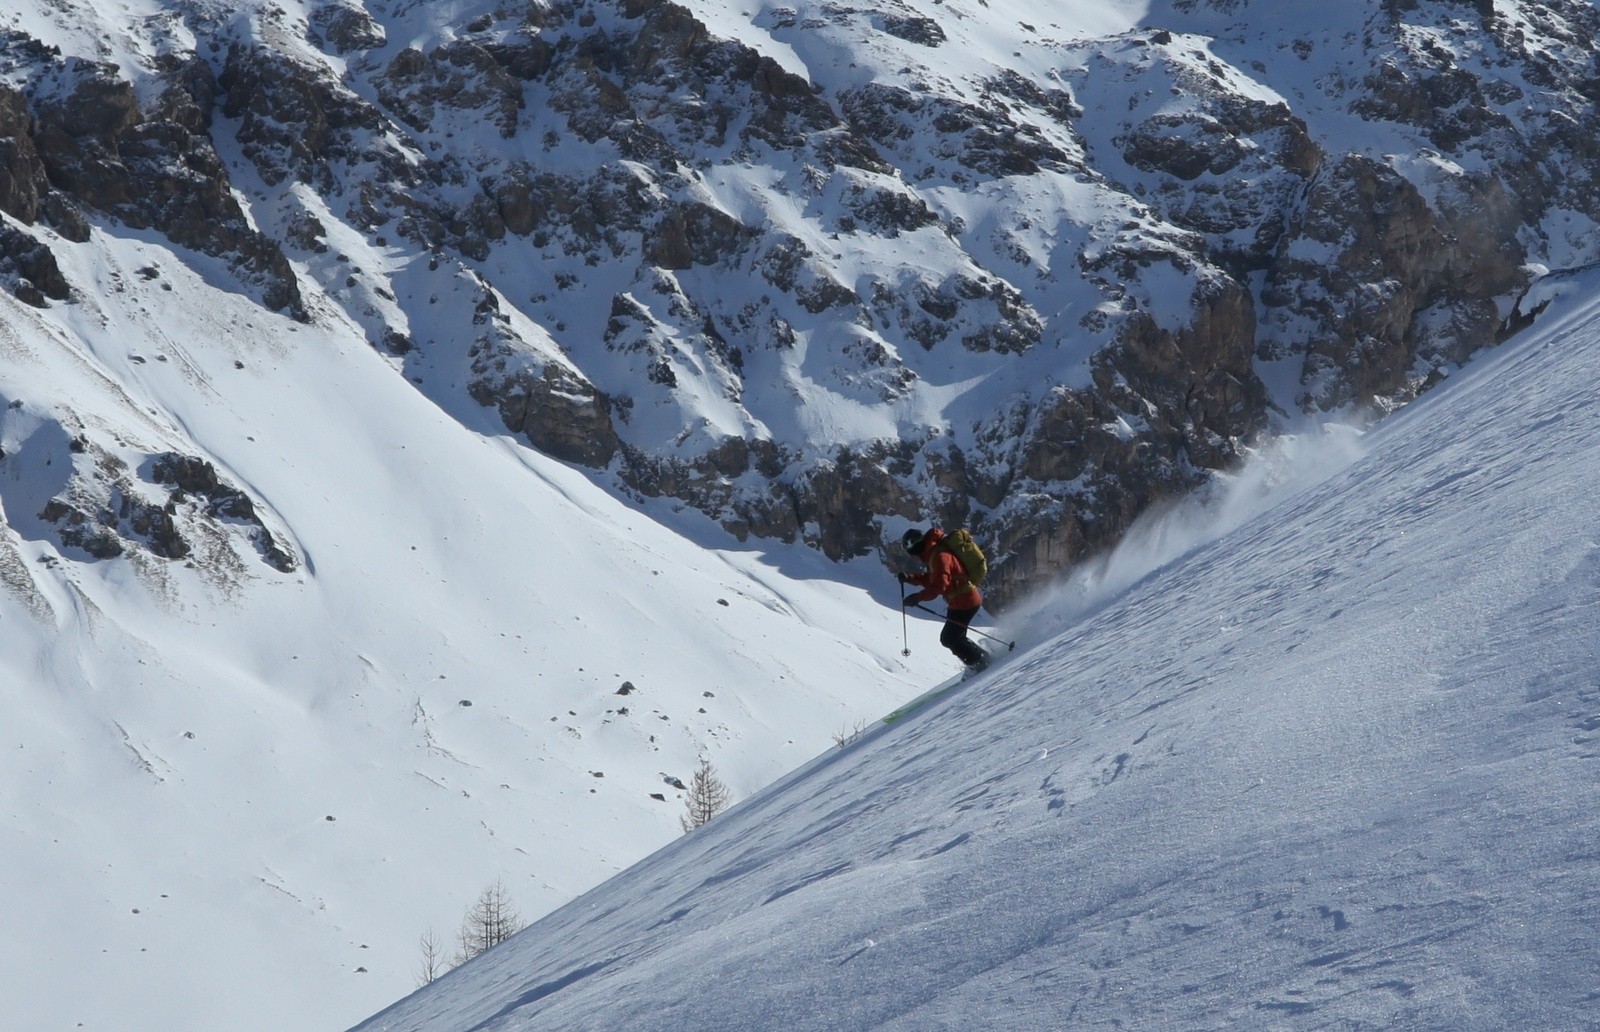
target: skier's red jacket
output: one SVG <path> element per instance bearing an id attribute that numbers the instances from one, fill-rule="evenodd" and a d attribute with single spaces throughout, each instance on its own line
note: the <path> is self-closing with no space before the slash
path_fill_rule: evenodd
<path id="1" fill-rule="evenodd" d="M 907 581 L 924 586 L 922 590 L 912 601 L 927 601 L 943 595 L 950 609 L 973 609 L 982 606 L 982 594 L 976 586 L 969 583 L 966 572 L 957 557 L 947 550 L 935 551 L 936 546 L 946 536 L 940 528 L 930 528 L 925 538 L 923 546 L 917 557 L 929 566 L 928 572 L 909 575 Z"/>

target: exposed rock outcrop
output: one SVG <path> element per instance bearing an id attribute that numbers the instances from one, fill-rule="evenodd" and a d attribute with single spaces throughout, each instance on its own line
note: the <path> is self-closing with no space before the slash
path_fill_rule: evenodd
<path id="1" fill-rule="evenodd" d="M 303 318 L 303 304 L 293 271 L 276 243 L 250 226 L 208 135 L 215 88 L 206 64 L 197 60 L 172 60 L 160 75 L 160 91 L 147 113 L 140 110 L 134 87 L 114 67 L 74 58 L 58 62 L 52 58 L 38 72 L 50 86 L 25 105 L 20 93 L 0 86 L 0 208 L 27 225 L 43 217 L 70 240 L 88 239 L 87 211 L 99 212 L 135 229 L 155 229 L 179 245 L 225 260 L 268 306 Z M 35 281 L 47 296 L 65 297 L 63 290 Z"/>
<path id="2" fill-rule="evenodd" d="M 25 94 L 0 84 L 0 210 L 28 226 L 37 221 L 40 213 L 41 193 L 50 189 L 45 167 L 33 142 L 35 127 Z"/>
<path id="3" fill-rule="evenodd" d="M 1406 402 L 1508 331 L 1507 314 L 1537 268 L 1595 261 L 1600 210 L 1600 12 L 1581 0 L 1425 3 L 1361 0 L 1332 27 L 1250 0 L 1170 0 L 1112 39 L 1055 38 L 1029 24 L 1008 68 L 947 60 L 966 30 L 950 9 L 803 4 L 755 12 L 751 38 L 728 39 L 672 0 L 571 0 L 479 7 L 432 35 L 387 6 L 324 0 L 298 21 L 283 12 L 193 13 L 194 43 L 164 45 L 137 75 L 12 34 L 0 41 L 17 72 L 0 87 L 0 210 L 22 227 L 45 223 L 71 242 L 112 220 L 223 260 L 269 307 L 304 315 L 303 275 L 447 408 L 463 391 L 535 448 L 596 470 L 633 497 L 668 497 L 708 513 L 735 534 L 806 541 L 837 559 L 876 552 L 903 521 L 971 524 L 991 547 L 996 605 L 1120 536 L 1151 501 L 1197 486 L 1298 410 L 1385 410 Z M 0 278 L 35 305 L 71 299 L 45 232 L 0 231 Z M 172 551 L 183 534 L 150 515 L 132 537 Z M 246 203 L 221 154 L 242 154 L 260 179 Z M 106 522 L 79 505 L 86 549 Z M 865 37 L 874 59 L 850 63 Z"/>
<path id="4" fill-rule="evenodd" d="M 65 301 L 70 297 L 71 288 L 61 271 L 54 253 L 38 239 L 0 221 L 0 281 L 5 281 L 11 292 L 21 300 L 36 307 L 48 307 L 48 300 Z"/>
<path id="5" fill-rule="evenodd" d="M 584 379 L 553 362 L 542 362 L 507 338 L 483 335 L 473 344 L 470 391 L 479 403 L 497 408 L 507 430 L 525 437 L 533 446 L 561 460 L 596 468 L 608 466 L 620 446 L 611 418 L 611 402 Z"/>
<path id="6" fill-rule="evenodd" d="M 1430 370 L 1459 361 L 1495 339 L 1501 317 L 1493 301 L 1526 285 L 1525 257 L 1517 237 L 1515 209 L 1503 187 L 1495 180 L 1461 183 L 1465 195 L 1430 206 L 1415 187 L 1388 167 L 1353 154 L 1336 163 L 1309 191 L 1303 214 L 1286 237 L 1263 296 L 1271 318 L 1278 324 L 1315 327 L 1308 339 L 1294 347 L 1304 355 L 1305 403 L 1328 409 L 1365 397 L 1401 401 L 1413 396 Z M 1285 353 L 1281 332 L 1263 340 L 1264 356 Z"/>
<path id="7" fill-rule="evenodd" d="M 241 551 L 283 574 L 299 569 L 299 560 L 265 525 L 248 494 L 225 481 L 208 460 L 169 452 L 153 455 L 136 465 L 81 432 L 69 441 L 72 471 L 63 488 L 45 502 L 36 518 L 53 527 L 59 545 L 102 561 L 136 552 L 168 561 L 203 559 L 207 575 L 229 579 L 243 569 Z"/>

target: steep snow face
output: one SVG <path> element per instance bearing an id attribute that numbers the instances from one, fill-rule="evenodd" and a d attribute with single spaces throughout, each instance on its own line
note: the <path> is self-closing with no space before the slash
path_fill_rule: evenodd
<path id="1" fill-rule="evenodd" d="M 1125 1027 L 1581 1028 L 1592 1022 L 1597 916 L 1593 842 L 1600 831 L 1600 696 L 1594 622 L 1600 611 L 1600 522 L 1590 501 L 1600 489 L 1600 281 L 1592 275 L 1550 290 L 1548 323 L 1371 434 L 1353 464 L 1081 613 L 1057 636 L 918 715 L 826 756 L 361 1026 L 361 1032 L 566 1029 L 843 1029 Z"/>
<path id="2" fill-rule="evenodd" d="M 9 930 L 0 990 L 15 1028 L 339 1029 L 413 988 L 419 937 L 430 929 L 449 946 L 469 902 L 497 879 L 528 918 L 555 907 L 678 834 L 684 782 L 704 755 L 738 798 L 775 779 L 951 667 L 924 629 L 905 658 L 892 578 L 875 566 L 840 571 L 804 550 L 740 550 L 699 516 L 629 509 L 581 474 L 437 408 L 346 324 L 302 325 L 210 287 L 167 247 L 102 235 L 59 251 L 83 296 L 41 312 L 0 295 L 0 796 L 4 801 L 0 919 Z M 215 477 L 168 481 L 156 472 L 167 455 L 203 460 Z M 41 518 L 64 498 L 84 520 Z M 160 541 L 188 543 L 182 557 L 151 552 Z"/>

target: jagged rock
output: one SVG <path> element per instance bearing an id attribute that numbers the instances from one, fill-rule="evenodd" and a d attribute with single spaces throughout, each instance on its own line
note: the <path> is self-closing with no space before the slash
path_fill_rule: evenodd
<path id="1" fill-rule="evenodd" d="M 382 336 L 382 346 L 392 355 L 403 356 L 412 352 L 416 346 L 410 335 L 392 328 L 386 328 Z"/>
<path id="2" fill-rule="evenodd" d="M 1488 182 L 1462 200 L 1457 217 L 1434 210 L 1411 183 L 1389 168 L 1361 155 L 1347 155 L 1322 175 L 1307 197 L 1304 213 L 1285 240 L 1282 256 L 1270 273 L 1264 299 L 1268 306 L 1289 311 L 1316 329 L 1304 346 L 1306 402 L 1326 409 L 1365 398 L 1403 399 L 1415 391 L 1413 363 L 1422 345 L 1418 315 L 1443 305 L 1465 322 L 1454 335 L 1462 346 L 1449 350 L 1448 361 L 1459 361 L 1471 348 L 1492 341 L 1499 322 L 1496 312 L 1481 303 L 1525 284 L 1524 255 L 1514 233 L 1515 210 L 1500 184 Z M 1270 336 L 1263 342 L 1264 354 L 1283 354 L 1285 347 Z M 1332 262 L 1299 257 L 1310 252 L 1309 247 L 1332 252 Z"/>
<path id="3" fill-rule="evenodd" d="M 124 546 L 116 533 L 105 524 L 110 520 L 109 514 L 101 520 L 77 507 L 59 499 L 52 499 L 38 514 L 39 519 L 58 526 L 57 535 L 62 545 L 69 548 L 79 548 L 95 559 L 111 559 L 123 554 Z"/>
<path id="4" fill-rule="evenodd" d="M 293 555 L 281 548 L 257 515 L 248 495 L 225 483 L 208 461 L 172 453 L 154 455 L 135 469 L 126 460 L 82 433 L 66 442 L 73 459 L 65 487 L 42 506 L 37 518 L 54 526 L 57 539 L 63 548 L 80 549 L 93 559 L 111 559 L 137 551 L 170 561 L 198 559 L 217 565 L 217 548 L 228 548 L 227 525 L 236 528 L 262 560 L 281 572 L 291 572 L 299 566 Z M 227 576 L 221 571 L 238 563 L 233 557 L 209 572 Z"/>
<path id="5" fill-rule="evenodd" d="M 165 55 L 157 61 L 163 68 L 163 86 L 146 115 L 147 120 L 176 122 L 191 134 L 198 136 L 209 134 L 212 128 L 212 116 L 216 103 L 218 86 L 210 66 L 196 55 L 185 58 L 174 55 Z"/>
<path id="6" fill-rule="evenodd" d="M 481 194 L 472 199 L 464 208 L 450 215 L 446 223 L 446 228 L 457 247 L 466 257 L 479 261 L 487 260 L 493 242 L 503 239 L 506 233 L 506 226 L 493 199 Z"/>
<path id="7" fill-rule="evenodd" d="M 133 534 L 144 539 L 151 553 L 159 557 L 171 560 L 183 559 L 189 556 L 192 550 L 189 544 L 178 531 L 172 513 L 169 509 L 145 505 L 137 505 L 125 497 L 120 515 L 126 520 Z"/>
<path id="8" fill-rule="evenodd" d="M 1161 418 L 1144 399 L 1119 382 L 1108 394 L 1099 389 L 1052 388 L 1035 406 L 1021 405 L 979 436 L 979 455 L 968 460 L 968 469 L 980 469 L 991 456 L 1012 454 L 1014 473 L 1001 483 L 973 484 L 974 496 L 993 505 L 971 522 L 975 535 L 992 546 L 990 573 L 984 591 L 991 606 L 1002 607 L 1071 565 L 1112 546 L 1152 502 L 1186 493 L 1204 482 L 1205 470 L 1186 460 L 1183 429 Z"/>
<path id="9" fill-rule="evenodd" d="M 794 296 L 802 308 L 815 316 L 831 308 L 857 304 L 859 300 L 854 292 L 818 268 L 811 260 L 815 255 L 804 242 L 787 234 L 773 244 L 755 264 L 756 269 L 768 283 Z"/>
<path id="10" fill-rule="evenodd" d="M 311 213 L 302 211 L 293 216 L 285 228 L 285 237 L 294 245 L 302 250 L 317 253 L 326 253 L 329 249 L 326 239 L 327 228 L 323 222 Z"/>
<path id="11" fill-rule="evenodd" d="M 879 320 L 893 327 L 927 351 L 953 336 L 970 352 L 1022 353 L 1040 341 L 1042 322 L 1016 289 L 996 279 L 959 274 L 935 285 L 919 278 L 906 285 L 875 283 L 872 301 Z"/>
<path id="12" fill-rule="evenodd" d="M 610 401 L 585 379 L 553 361 L 543 361 L 526 346 L 508 334 L 491 332 L 479 336 L 471 349 L 469 393 L 481 404 L 496 407 L 507 430 L 524 436 L 535 447 L 559 459 L 595 468 L 608 466 L 621 445 L 612 422 Z"/>
<path id="13" fill-rule="evenodd" d="M 499 66 L 517 79 L 527 81 L 539 79 L 549 70 L 555 50 L 553 45 L 542 39 L 533 38 L 508 41 L 485 41 L 482 45 Z"/>
<path id="14" fill-rule="evenodd" d="M 928 47 L 937 47 L 946 42 L 947 38 L 939 23 L 930 18 L 914 15 L 895 13 L 887 13 L 881 16 L 883 31 L 893 36 Z"/>
<path id="15" fill-rule="evenodd" d="M 180 558 L 188 553 L 188 545 L 179 537 L 171 518 L 177 507 L 193 498 L 204 502 L 204 514 L 211 519 L 244 524 L 250 540 L 264 561 L 280 572 L 288 573 L 298 569 L 298 560 L 287 550 L 281 546 L 257 513 L 253 502 L 245 492 L 225 482 L 211 463 L 197 457 L 168 453 L 153 457 L 149 468 L 153 482 L 172 488 L 165 506 L 156 512 L 146 507 L 145 516 L 152 530 L 161 532 L 160 550 L 153 548 L 156 554 L 169 558 Z"/>
<path id="16" fill-rule="evenodd" d="M 916 452 L 911 442 L 881 441 L 861 447 L 839 447 L 829 461 L 820 461 L 796 476 L 793 489 L 795 510 L 806 541 L 833 559 L 846 559 L 881 552 L 883 545 L 880 529 L 883 517 L 919 518 L 925 512 L 925 500 L 910 482 L 915 469 Z M 952 526 L 965 522 L 964 498 L 953 499 L 961 509 L 942 514 Z"/>
<path id="17" fill-rule="evenodd" d="M 604 254 L 617 255 L 639 246 L 641 237 L 661 215 L 661 207 L 647 183 L 640 180 L 635 169 L 610 167 L 598 169 L 590 179 L 582 180 L 549 172 L 532 174 L 521 164 L 502 176 L 486 179 L 483 185 L 488 203 L 469 202 L 467 209 L 449 217 L 450 226 L 485 239 L 497 239 L 508 230 L 519 235 L 532 235 L 535 246 L 544 247 L 559 243 L 567 253 Z"/>
<path id="18" fill-rule="evenodd" d="M 338 3 L 330 3 L 317 8 L 310 16 L 310 25 L 320 32 L 334 47 L 339 55 L 382 48 L 387 42 L 387 34 L 383 26 L 375 22 L 364 8 Z"/>
<path id="19" fill-rule="evenodd" d="M 45 307 L 48 299 L 67 301 L 71 293 L 70 286 L 61 272 L 55 256 L 48 246 L 34 237 L 11 226 L 0 223 L 0 275 L 12 280 L 12 291 L 20 299 L 36 307 Z"/>
<path id="20" fill-rule="evenodd" d="M 42 220 L 69 241 L 80 243 L 89 241 L 91 230 L 89 219 L 82 207 L 73 199 L 58 191 L 52 190 L 40 198 L 39 211 Z"/>
<path id="21" fill-rule="evenodd" d="M 0 84 L 0 210 L 25 224 L 31 225 L 38 219 L 41 194 L 49 188 L 46 170 L 32 141 L 34 129 L 26 98 L 22 93 Z"/>
<path id="22" fill-rule="evenodd" d="M 849 220 L 841 219 L 841 225 L 853 230 L 862 228 L 891 238 L 938 223 L 938 219 L 924 199 L 898 184 L 878 181 L 851 183 L 842 198 Z"/>
<path id="23" fill-rule="evenodd" d="M 1268 267 L 1278 249 L 1289 213 L 1294 210 L 1306 185 L 1319 169 L 1324 156 L 1303 122 L 1286 105 L 1239 92 L 1235 81 L 1220 64 L 1198 64 L 1191 59 L 1192 41 L 1162 31 L 1137 41 L 1142 48 L 1104 70 L 1131 85 L 1157 77 L 1169 78 L 1187 102 L 1170 108 L 1156 104 L 1148 115 L 1137 102 L 1130 110 L 1126 128 L 1112 139 L 1121 158 L 1137 174 L 1135 191 L 1172 224 L 1202 235 L 1205 251 L 1186 244 L 1190 251 L 1213 255 L 1229 269 L 1241 271 Z"/>
<path id="24" fill-rule="evenodd" d="M 157 228 L 178 244 L 229 260 L 242 277 L 261 285 L 263 303 L 270 309 L 283 310 L 303 319 L 305 314 L 296 276 L 278 244 L 250 227 L 234 195 L 224 166 L 207 138 L 193 136 L 177 122 L 147 122 L 133 128 L 121 141 L 119 151 L 128 184 L 139 183 L 137 194 L 130 189 L 125 202 L 105 209 L 132 226 Z"/>
<path id="25" fill-rule="evenodd" d="M 72 57 L 65 62 L 63 77 L 71 83 L 71 88 L 64 94 L 52 97 L 41 104 L 38 113 L 42 124 L 39 131 L 58 132 L 75 140 L 89 139 L 110 146 L 122 132 L 141 121 L 133 84 L 122 77 L 114 64 L 94 62 Z"/>
<path id="26" fill-rule="evenodd" d="M 1104 396 L 1112 396 L 1124 385 L 1171 423 L 1170 450 L 1198 468 L 1223 469 L 1240 459 L 1236 445 L 1265 429 L 1265 390 L 1252 367 L 1255 316 L 1250 292 L 1229 278 L 1219 277 L 1202 285 L 1191 300 L 1194 322 L 1175 331 L 1161 327 L 1144 312 L 1129 321 L 1116 347 L 1096 355 L 1096 382 Z"/>
<path id="27" fill-rule="evenodd" d="M 702 203 L 672 209 L 658 223 L 651 237 L 646 254 L 651 263 L 665 269 L 686 269 L 696 265 L 711 265 L 720 263 L 740 253 L 759 237 L 758 231 L 746 226 L 725 212 Z"/>
<path id="28" fill-rule="evenodd" d="M 947 97 L 922 95 L 902 87 L 874 82 L 840 94 L 840 104 L 854 131 L 894 154 L 920 174 L 920 165 L 925 159 L 922 141 L 933 140 L 937 154 L 952 159 L 979 176 L 990 178 L 1037 173 L 1042 167 L 1065 168 L 1075 164 L 1070 154 L 1044 137 L 1036 127 L 1017 123 L 1003 102 L 984 107 Z M 1070 98 L 1051 98 L 1041 90 L 1024 91 L 1013 82 L 1001 79 L 990 86 L 994 94 L 1021 93 L 1059 112 L 1072 110 Z"/>
<path id="29" fill-rule="evenodd" d="M 535 198 L 534 176 L 526 165 L 520 165 L 503 176 L 487 178 L 483 187 L 495 204 L 498 217 L 508 231 L 518 236 L 527 237 L 544 222 L 545 209 Z"/>
<path id="30" fill-rule="evenodd" d="M 772 442 L 728 436 L 692 460 L 649 454 L 635 447 L 624 446 L 617 470 L 625 485 L 642 496 L 681 498 L 710 515 L 741 541 L 750 536 L 795 541 L 802 531 L 793 495 L 779 480 L 795 458 Z M 742 489 L 737 481 L 752 473 L 758 474 L 767 485 L 757 493 Z"/>
<path id="31" fill-rule="evenodd" d="M 558 79 L 557 109 L 570 112 L 572 127 L 590 140 L 613 134 L 613 125 L 632 132 L 644 125 L 659 135 L 665 149 L 655 156 L 660 160 L 675 159 L 696 144 L 722 147 L 731 128 L 745 146 L 757 143 L 779 150 L 803 149 L 815 143 L 815 136 L 840 128 L 839 118 L 808 82 L 738 41 L 718 38 L 687 9 L 668 0 L 623 0 L 619 8 L 625 20 L 622 33 L 586 32 L 573 50 L 568 68 L 553 63 L 550 76 Z M 883 172 L 888 168 L 869 151 L 854 142 L 832 139 L 826 158 Z M 642 119 L 628 99 L 633 94 L 648 98 L 656 114 Z"/>
<path id="32" fill-rule="evenodd" d="M 181 62 L 167 81 L 150 119 L 140 113 L 132 86 L 113 67 L 73 59 L 61 69 L 66 88 L 37 105 L 32 140 L 51 187 L 76 203 L 112 216 L 135 228 L 156 228 L 178 244 L 228 260 L 244 280 L 259 286 L 264 305 L 305 317 L 294 272 L 276 244 L 249 226 L 221 161 L 204 132 L 209 120 L 212 86 L 203 62 Z M 52 207 L 61 221 L 71 222 L 73 207 L 63 202 Z"/>
<path id="33" fill-rule="evenodd" d="M 130 198 L 130 184 L 117 152 L 119 137 L 141 121 L 132 84 L 120 78 L 115 67 L 74 59 L 68 62 L 62 74 L 71 82 L 71 89 L 44 102 L 37 109 L 34 142 L 52 186 L 99 210 L 108 211 L 126 206 Z"/>
<path id="34" fill-rule="evenodd" d="M 1232 171 L 1250 152 L 1232 128 L 1217 122 L 1201 123 L 1192 133 L 1190 120 L 1180 115 L 1159 115 L 1140 123 L 1122 142 L 1124 159 L 1136 167 L 1173 176 L 1181 180 L 1194 180 L 1203 174 L 1220 175 Z"/>
<path id="35" fill-rule="evenodd" d="M 468 39 L 456 39 L 427 53 L 409 48 L 395 57 L 378 83 L 383 103 L 416 130 L 428 131 L 438 117 L 440 108 L 484 113 L 506 139 L 516 133 L 519 112 L 523 105 L 521 85 L 488 50 Z"/>
<path id="36" fill-rule="evenodd" d="M 314 69 L 268 47 L 231 44 L 217 85 L 223 92 L 223 114 L 240 122 L 237 138 L 245 155 L 251 159 L 265 182 L 273 187 L 292 177 L 331 193 L 337 188 L 332 163 L 356 164 L 370 160 L 391 186 L 407 186 L 415 176 L 410 164 L 374 143 L 385 127 L 385 120 L 377 109 L 332 78 L 326 69 Z"/>

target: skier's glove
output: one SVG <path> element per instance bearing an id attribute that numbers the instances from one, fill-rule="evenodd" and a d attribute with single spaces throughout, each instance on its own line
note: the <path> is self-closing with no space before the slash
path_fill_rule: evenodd
<path id="1" fill-rule="evenodd" d="M 921 592 L 913 592 L 905 596 L 902 603 L 903 607 L 913 606 L 919 603 L 921 599 Z"/>

